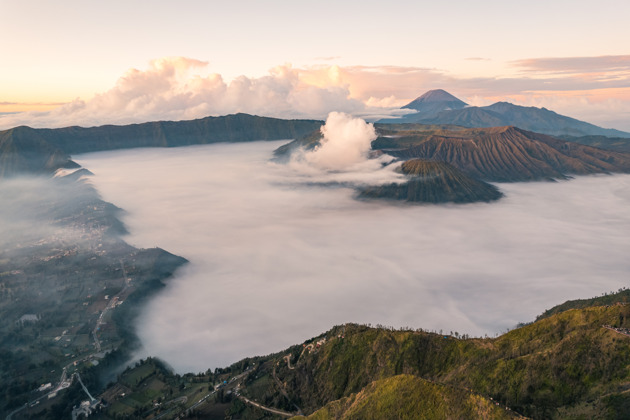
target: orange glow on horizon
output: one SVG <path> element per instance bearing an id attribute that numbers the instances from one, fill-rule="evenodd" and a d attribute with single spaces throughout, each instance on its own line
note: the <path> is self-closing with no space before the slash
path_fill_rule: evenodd
<path id="1" fill-rule="evenodd" d="M 8 102 L 4 103 L 0 102 L 0 113 L 12 113 L 34 111 L 49 111 L 58 107 L 65 104 L 65 102 L 45 103 L 16 103 Z"/>

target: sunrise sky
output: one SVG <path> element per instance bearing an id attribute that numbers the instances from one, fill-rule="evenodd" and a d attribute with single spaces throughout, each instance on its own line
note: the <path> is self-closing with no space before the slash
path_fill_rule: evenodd
<path id="1" fill-rule="evenodd" d="M 242 112 L 281 117 L 324 117 L 328 112 L 337 110 L 373 118 L 384 115 L 430 89 L 442 88 L 472 105 L 485 105 L 501 100 L 529 106 L 542 106 L 598 125 L 630 131 L 630 2 L 625 0 L 575 1 L 377 1 L 155 1 L 60 1 L 0 0 L 0 52 L 0 114 L 0 130 L 21 124 L 41 127 L 136 122 L 158 119 L 183 119 Z"/>

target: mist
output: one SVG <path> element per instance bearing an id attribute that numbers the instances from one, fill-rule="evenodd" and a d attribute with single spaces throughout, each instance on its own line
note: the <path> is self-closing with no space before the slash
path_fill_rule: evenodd
<path id="1" fill-rule="evenodd" d="M 147 305 L 136 326 L 144 348 L 138 356 L 154 355 L 163 358 L 179 372 L 197 372 L 232 363 L 244 357 L 277 352 L 346 322 L 406 326 L 481 336 L 498 334 L 522 321 L 531 321 L 545 309 L 570 299 L 590 297 L 626 286 L 630 251 L 630 175 L 581 177 L 561 182 L 498 184 L 506 197 L 493 204 L 439 205 L 413 205 L 355 200 L 355 190 L 345 184 L 319 185 L 295 167 L 271 162 L 272 151 L 284 142 L 257 142 L 244 144 L 219 144 L 171 149 L 140 149 L 80 155 L 72 157 L 95 174 L 92 180 L 104 199 L 126 210 L 123 220 L 131 233 L 125 240 L 138 247 L 160 247 L 191 260 L 189 264 L 178 271 L 164 290 Z M 356 178 L 363 182 L 362 171 L 319 171 L 315 176 L 330 180 Z"/>
<path id="2" fill-rule="evenodd" d="M 25 176 L 0 180 L 0 285 L 2 300 L 0 315 L 5 323 L 5 327 L 26 313 L 50 316 L 57 321 L 62 312 L 75 305 L 69 302 L 67 290 L 73 282 L 86 290 L 97 287 L 95 276 L 84 274 L 102 268 L 97 261 L 86 262 L 85 255 L 93 251 L 97 245 L 105 242 L 101 234 L 107 229 L 105 203 L 100 203 L 97 193 L 91 186 L 67 179 L 52 179 L 44 177 Z M 86 210 L 95 210 L 98 205 L 102 214 L 86 218 Z M 16 335 L 2 340 L 10 347 L 16 343 Z M 86 269 L 80 279 L 77 273 L 79 268 Z"/>
<path id="3" fill-rule="evenodd" d="M 9 179 L 5 179 L 0 182 L 0 251 L 6 252 L 10 250 L 31 246 L 45 238 L 53 237 L 57 240 L 62 240 L 70 242 L 78 242 L 81 235 L 79 230 L 67 224 L 62 224 L 58 221 L 66 217 L 83 201 L 97 198 L 97 194 L 92 188 L 74 183 L 33 176 L 24 176 Z"/>

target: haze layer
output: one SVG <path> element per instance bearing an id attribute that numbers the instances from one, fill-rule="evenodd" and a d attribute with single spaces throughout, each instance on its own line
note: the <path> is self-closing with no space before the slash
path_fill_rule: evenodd
<path id="1" fill-rule="evenodd" d="M 308 182 L 308 175 L 296 176 L 295 168 L 269 162 L 272 151 L 280 142 L 221 144 L 172 149 L 141 149 L 74 156 L 77 161 L 97 175 L 92 180 L 105 199 L 128 211 L 124 221 L 131 232 L 128 242 L 141 247 L 159 246 L 191 261 L 146 308 L 137 328 L 145 348 L 143 354 L 162 357 L 181 372 L 195 372 L 226 365 L 243 357 L 278 351 L 327 330 L 333 325 L 351 322 L 417 327 L 478 335 L 491 335 L 533 318 L 547 308 L 570 298 L 587 297 L 625 286 L 630 268 L 628 234 L 630 227 L 630 175 L 584 177 L 556 183 L 517 183 L 498 186 L 507 196 L 497 203 L 441 206 L 419 206 L 357 201 L 353 188 L 322 186 Z"/>

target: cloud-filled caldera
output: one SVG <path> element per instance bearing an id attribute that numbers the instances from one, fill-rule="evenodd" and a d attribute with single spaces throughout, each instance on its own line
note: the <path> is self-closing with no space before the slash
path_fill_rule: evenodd
<path id="1" fill-rule="evenodd" d="M 296 175 L 295 167 L 270 162 L 271 153 L 281 142 L 259 142 L 247 144 L 222 144 L 172 149 L 142 149 L 77 156 L 78 161 L 97 175 L 92 179 L 104 198 L 125 209 L 131 244 L 146 247 L 159 246 L 191 260 L 147 307 L 137 326 L 147 354 L 161 356 L 181 372 L 224 366 L 243 357 L 278 351 L 322 332 L 339 323 L 353 322 L 416 327 L 480 335 L 501 332 L 521 321 L 529 321 L 545 309 L 567 299 L 588 297 L 626 285 L 629 268 L 627 234 L 630 230 L 630 175 L 582 177 L 566 182 L 500 184 L 506 197 L 494 204 L 396 206 L 389 203 L 356 201 L 353 188 L 315 185 Z"/>

